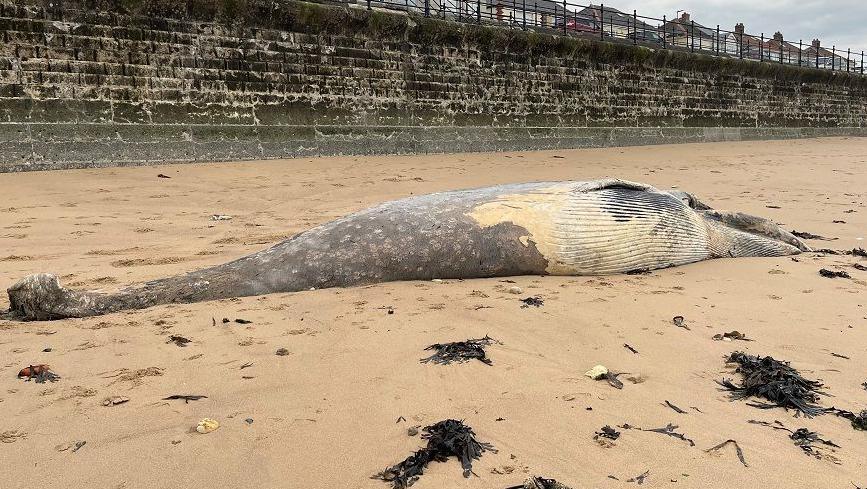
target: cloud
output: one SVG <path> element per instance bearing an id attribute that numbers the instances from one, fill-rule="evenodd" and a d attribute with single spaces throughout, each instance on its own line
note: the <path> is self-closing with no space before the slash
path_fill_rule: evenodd
<path id="1" fill-rule="evenodd" d="M 757 35 L 764 33 L 765 37 L 771 37 L 777 31 L 782 32 L 785 39 L 796 42 L 801 38 L 806 44 L 815 38 L 820 39 L 823 46 L 830 48 L 835 45 L 844 51 L 848 48 L 860 55 L 861 50 L 867 50 L 867 7 L 864 0 L 664 0 L 607 0 L 604 4 L 630 13 L 636 8 L 639 15 L 660 18 L 664 15 L 669 19 L 675 16 L 677 10 L 686 10 L 696 22 L 714 28 L 719 24 L 722 29 L 731 31 L 738 22 L 744 23 L 746 32 Z"/>

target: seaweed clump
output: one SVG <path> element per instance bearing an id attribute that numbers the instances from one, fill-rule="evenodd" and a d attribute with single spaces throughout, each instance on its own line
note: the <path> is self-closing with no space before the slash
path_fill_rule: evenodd
<path id="1" fill-rule="evenodd" d="M 820 396 L 826 394 L 820 390 L 824 386 L 820 382 L 806 379 L 786 362 L 780 361 L 768 356 L 764 357 L 751 355 L 736 351 L 730 354 L 725 362 L 738 364 L 737 372 L 743 375 L 742 385 L 738 386 L 728 379 L 716 382 L 731 392 L 732 401 L 752 397 L 761 397 L 772 403 L 752 403 L 749 405 L 765 409 L 775 407 L 792 408 L 809 417 L 823 414 L 827 411 L 816 404 Z"/>
<path id="2" fill-rule="evenodd" d="M 427 440 L 427 446 L 417 451 L 398 464 L 392 466 L 373 476 L 373 478 L 393 483 L 394 489 L 402 489 L 411 485 L 422 475 L 424 470 L 432 461 L 445 462 L 451 456 L 457 457 L 461 462 L 464 477 L 469 477 L 472 472 L 472 461 L 480 458 L 485 451 L 497 452 L 492 445 L 476 440 L 474 431 L 460 420 L 448 419 L 423 428 L 422 438 Z"/>
<path id="3" fill-rule="evenodd" d="M 847 272 L 843 271 L 838 271 L 830 270 L 823 268 L 819 272 L 820 275 L 827 278 L 852 278 Z"/>
<path id="4" fill-rule="evenodd" d="M 506 489 L 570 489 L 569 487 L 553 479 L 549 479 L 535 476 L 530 476 L 522 485 L 512 486 Z"/>
<path id="5" fill-rule="evenodd" d="M 444 365 L 456 362 L 461 363 L 476 359 L 487 365 L 492 365 L 492 362 L 486 355 L 485 347 L 498 341 L 486 335 L 484 338 L 470 339 L 464 341 L 430 345 L 424 350 L 434 350 L 437 352 L 429 357 L 419 360 L 423 363 L 431 362 L 437 364 Z"/>

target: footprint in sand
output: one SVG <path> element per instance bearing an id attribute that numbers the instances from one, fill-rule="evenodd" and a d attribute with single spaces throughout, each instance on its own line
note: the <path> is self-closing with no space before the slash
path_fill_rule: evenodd
<path id="1" fill-rule="evenodd" d="M 95 396 L 97 394 L 97 390 L 81 386 L 73 386 L 72 388 L 65 392 L 62 396 L 58 397 L 58 401 L 62 400 L 66 400 L 80 398 L 86 398 Z"/>
<path id="2" fill-rule="evenodd" d="M 109 256 L 122 254 L 138 250 L 140 249 L 137 247 L 131 247 L 133 248 L 128 248 L 112 250 L 91 250 L 86 252 L 85 254 L 91 256 Z"/>
<path id="3" fill-rule="evenodd" d="M 15 261 L 26 261 L 33 260 L 33 257 L 28 255 L 9 255 L 5 257 L 0 257 L 0 262 Z"/>
<path id="4" fill-rule="evenodd" d="M 79 287 L 87 285 L 110 285 L 118 283 L 117 279 L 113 277 L 105 276 L 107 277 L 99 277 L 94 279 L 88 280 L 81 280 L 68 283 L 68 286 L 73 287 Z"/>
<path id="5" fill-rule="evenodd" d="M 112 385 L 119 382 L 132 382 L 134 387 L 143 384 L 143 380 L 145 377 L 158 376 L 164 375 L 164 369 L 159 367 L 149 367 L 144 369 L 132 370 L 125 368 L 117 370 L 111 375 L 107 375 L 102 378 L 112 378 L 116 379 L 107 385 Z"/>
<path id="6" fill-rule="evenodd" d="M 146 258 L 124 259 L 114 261 L 109 264 L 115 267 L 133 267 L 137 266 L 160 265 L 179 263 L 187 260 L 187 257 L 162 257 L 158 258 Z"/>
<path id="7" fill-rule="evenodd" d="M 27 436 L 25 432 L 20 431 L 16 430 L 3 431 L 5 432 L 0 433 L 0 442 L 5 443 L 13 443 L 17 441 L 22 439 L 26 439 Z"/>

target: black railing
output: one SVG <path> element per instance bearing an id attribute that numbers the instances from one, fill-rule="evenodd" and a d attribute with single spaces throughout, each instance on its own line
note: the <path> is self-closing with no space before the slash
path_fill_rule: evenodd
<path id="1" fill-rule="evenodd" d="M 423 15 L 471 23 L 499 24 L 513 28 L 557 31 L 562 34 L 678 50 L 743 59 L 865 74 L 864 51 L 838 48 L 834 44 L 827 50 L 817 39 L 807 43 L 786 39 L 778 32 L 772 36 L 748 34 L 738 27 L 733 31 L 723 29 L 719 26 L 704 26 L 684 16 L 672 19 L 641 16 L 634 10 L 630 13 L 622 12 L 610 6 L 601 5 L 581 5 L 561 0 L 355 0 L 360 5 L 370 8 L 382 8 L 415 12 Z"/>

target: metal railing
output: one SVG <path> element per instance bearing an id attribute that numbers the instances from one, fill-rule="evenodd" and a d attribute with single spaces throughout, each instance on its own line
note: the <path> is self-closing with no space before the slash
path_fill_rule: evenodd
<path id="1" fill-rule="evenodd" d="M 420 13 L 427 17 L 435 17 L 469 23 L 497 24 L 514 28 L 556 31 L 565 35 L 628 43 L 666 49 L 681 50 L 717 56 L 794 65 L 862 74 L 866 73 L 864 50 L 841 49 L 833 45 L 828 49 L 817 40 L 806 43 L 801 39 L 796 42 L 786 39 L 778 32 L 771 36 L 747 34 L 739 24 L 734 31 L 701 25 L 685 16 L 673 19 L 642 16 L 634 10 L 629 14 L 604 5 L 581 5 L 566 1 L 544 0 L 349 0 L 367 8 L 382 8 Z"/>

